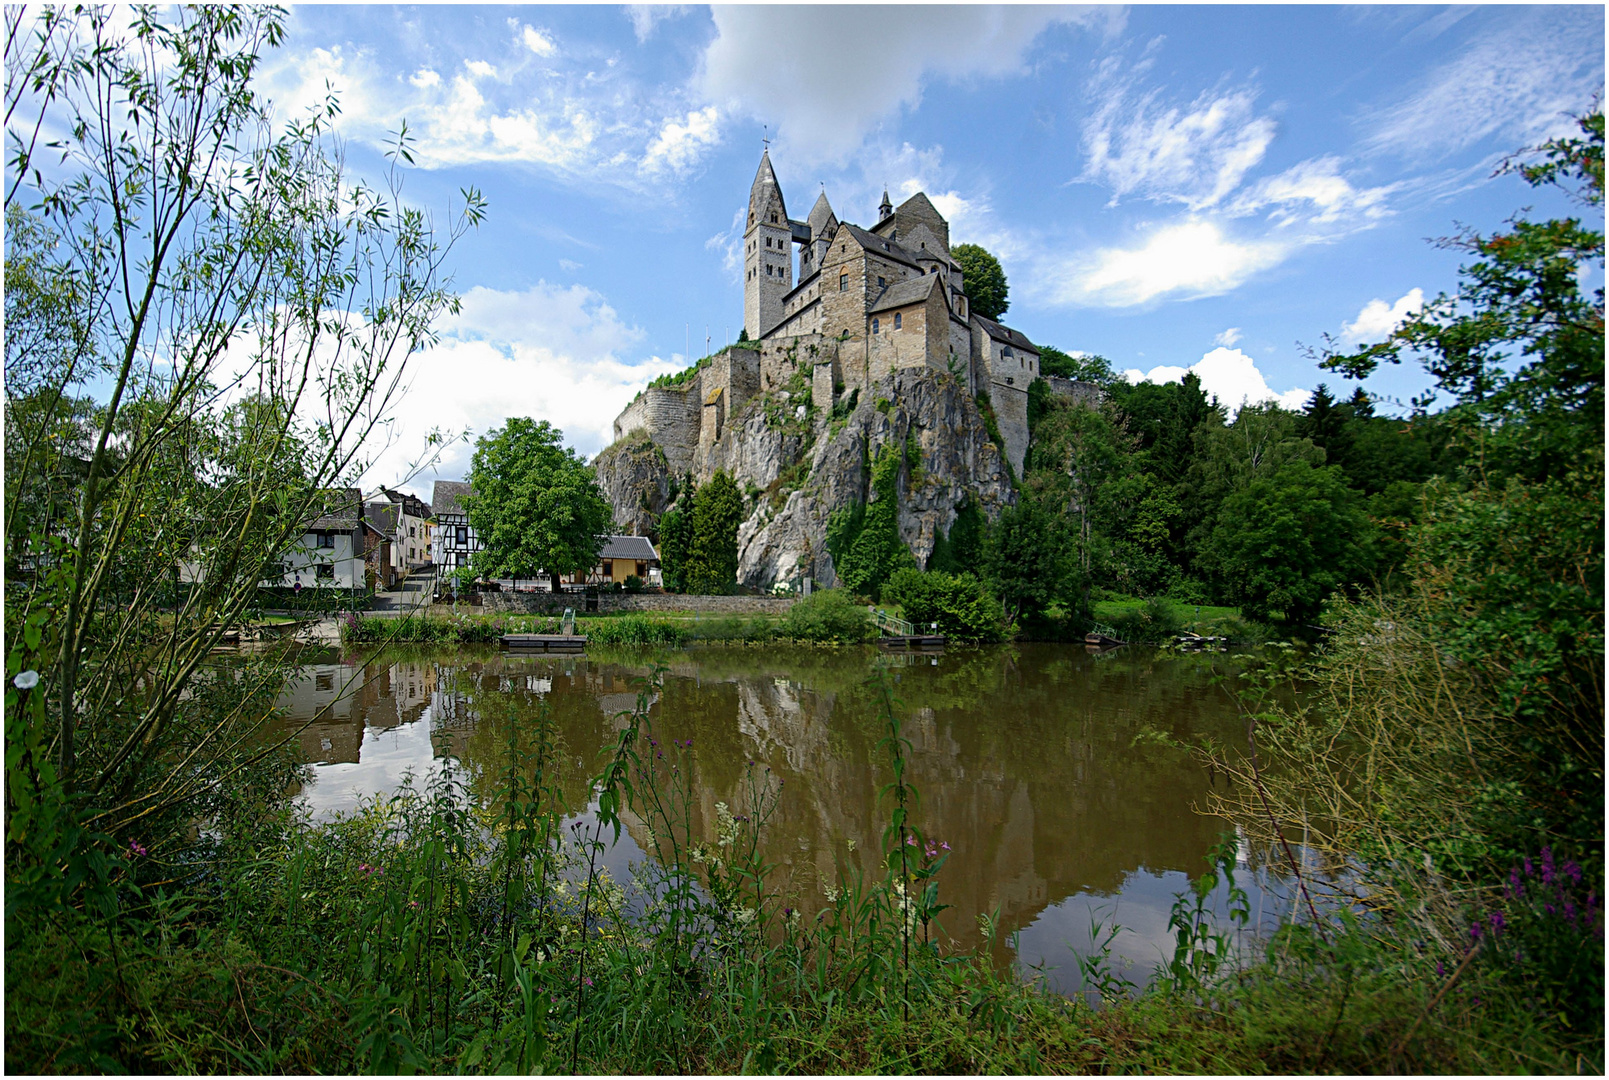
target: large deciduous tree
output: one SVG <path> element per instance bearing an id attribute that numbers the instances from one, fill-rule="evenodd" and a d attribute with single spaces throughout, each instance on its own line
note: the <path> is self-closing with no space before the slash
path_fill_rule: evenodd
<path id="1" fill-rule="evenodd" d="M 54 903 L 80 903 L 79 886 L 106 880 L 107 860 L 88 854 L 134 825 L 149 848 L 190 843 L 195 826 L 241 789 L 276 742 L 258 740 L 287 669 L 273 648 L 247 658 L 239 681 L 197 677 L 220 636 L 259 609 L 259 590 L 332 497 L 362 473 L 366 440 L 403 390 L 409 356 L 431 343 L 434 318 L 456 306 L 441 269 L 452 240 L 481 217 L 481 199 L 470 191 L 443 244 L 426 214 L 400 197 L 408 144 L 400 132 L 379 187 L 348 171 L 327 129 L 338 108 L 333 98 L 306 115 L 274 117 L 254 86 L 263 54 L 282 39 L 285 13 L 275 8 L 181 7 L 167 9 L 25 8 L 6 8 L 7 220 L 5 607 L 7 654 L 8 893 Z"/>
<path id="2" fill-rule="evenodd" d="M 973 244 L 960 244 L 953 248 L 951 254 L 961 266 L 963 277 L 963 287 L 972 311 L 989 319 L 999 319 L 1009 308 L 1007 278 L 997 258 L 981 246 Z"/>
<path id="3" fill-rule="evenodd" d="M 477 441 L 470 470 L 472 493 L 467 500 L 468 517 L 484 547 L 472 559 L 473 570 L 481 577 L 533 578 L 544 571 L 550 575 L 553 591 L 558 591 L 558 576 L 591 570 L 597 561 L 606 535 L 612 528 L 612 509 L 600 491 L 593 473 L 573 450 L 563 446 L 563 433 L 546 422 L 516 416 Z"/>

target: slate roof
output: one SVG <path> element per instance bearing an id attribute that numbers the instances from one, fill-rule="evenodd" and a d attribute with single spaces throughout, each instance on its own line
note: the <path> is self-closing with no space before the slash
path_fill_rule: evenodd
<path id="1" fill-rule="evenodd" d="M 974 312 L 973 318 L 977 320 L 989 336 L 997 340 L 1003 341 L 1020 348 L 1039 354 L 1039 349 L 1020 332 L 993 321 Z"/>
<path id="2" fill-rule="evenodd" d="M 649 539 L 641 536 L 631 536 L 610 535 L 605 537 L 605 544 L 599 558 L 610 559 L 657 560 L 659 557 Z"/>
<path id="3" fill-rule="evenodd" d="M 864 248 L 905 263 L 916 269 L 921 269 L 917 261 L 916 256 L 895 242 L 874 234 L 844 221 L 839 228 L 848 230 L 851 236 Z"/>
<path id="4" fill-rule="evenodd" d="M 362 492 L 356 488 L 338 488 L 319 493 L 324 512 L 315 517 L 306 527 L 310 531 L 332 532 L 353 531 L 359 529 L 362 506 Z"/>
<path id="5" fill-rule="evenodd" d="M 823 239 L 829 230 L 835 228 L 838 222 L 823 189 L 808 216 L 807 222 L 812 231 L 812 239 Z"/>
<path id="6" fill-rule="evenodd" d="M 397 504 L 386 502 L 372 502 L 364 506 L 364 522 L 383 536 L 389 538 L 394 537 L 398 521 Z"/>
<path id="7" fill-rule="evenodd" d="M 455 515 L 462 516 L 466 514 L 463 504 L 463 498 L 472 493 L 472 486 L 466 482 L 436 480 L 433 486 L 431 504 L 436 516 L 447 515 Z"/>
<path id="8" fill-rule="evenodd" d="M 933 274 L 894 283 L 886 288 L 867 310 L 872 313 L 920 302 L 926 300 L 940 280 L 937 274 Z"/>

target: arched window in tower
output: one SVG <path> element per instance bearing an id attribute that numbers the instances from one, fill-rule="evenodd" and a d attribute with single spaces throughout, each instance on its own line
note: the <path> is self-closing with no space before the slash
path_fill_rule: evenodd
<path id="1" fill-rule="evenodd" d="M 878 319 L 874 318 L 872 321 L 872 332 L 875 336 L 880 333 L 880 324 Z"/>
<path id="2" fill-rule="evenodd" d="M 894 329 L 898 330 L 902 328 L 902 314 L 897 312 L 894 318 Z"/>

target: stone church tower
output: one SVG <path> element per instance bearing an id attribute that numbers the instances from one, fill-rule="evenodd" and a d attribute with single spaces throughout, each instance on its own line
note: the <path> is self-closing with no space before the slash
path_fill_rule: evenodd
<path id="1" fill-rule="evenodd" d="M 744 323 L 749 339 L 757 341 L 783 320 L 784 308 L 783 299 L 792 289 L 793 275 L 792 230 L 781 191 L 767 151 L 763 156 L 750 192 L 744 238 L 744 298 L 745 304 Z"/>

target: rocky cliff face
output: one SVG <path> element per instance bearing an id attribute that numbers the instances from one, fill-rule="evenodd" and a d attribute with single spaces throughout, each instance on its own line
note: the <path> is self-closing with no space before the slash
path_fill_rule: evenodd
<path id="1" fill-rule="evenodd" d="M 747 403 L 709 450 L 697 479 L 702 482 L 724 468 L 751 497 L 751 512 L 738 531 L 740 583 L 761 590 L 808 575 L 827 587 L 838 582 L 825 542 L 828 521 L 836 510 L 869 499 L 869 464 L 885 452 L 903 455 L 899 486 L 899 531 L 920 565 L 926 563 L 939 533 L 952 527 L 958 507 L 970 499 L 991 520 L 1015 498 L 1003 461 L 971 396 L 954 376 L 926 369 L 902 369 L 875 385 L 849 412 L 817 409 L 805 395 L 762 394 Z M 670 487 L 663 455 L 654 456 L 650 442 L 641 440 L 611 447 L 598 457 L 598 477 L 621 525 L 640 529 L 667 506 Z"/>
<path id="2" fill-rule="evenodd" d="M 594 472 L 604 496 L 614 508 L 616 526 L 627 535 L 648 535 L 671 502 L 672 474 L 665 455 L 641 429 L 607 448 L 593 460 Z"/>

